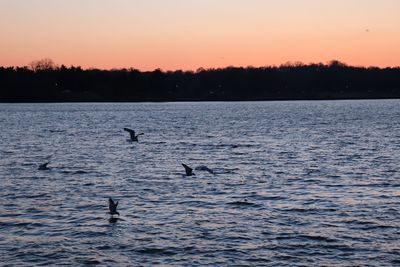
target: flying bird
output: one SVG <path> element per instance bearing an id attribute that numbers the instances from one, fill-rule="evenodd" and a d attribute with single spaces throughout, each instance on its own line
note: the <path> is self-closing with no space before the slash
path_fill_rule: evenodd
<path id="1" fill-rule="evenodd" d="M 140 134 L 135 135 L 135 131 L 131 129 L 127 128 L 124 128 L 122 129 L 128 132 L 129 132 L 131 141 L 138 142 L 138 137 L 139 135 L 143 135 L 143 133 L 138 133 Z"/>
<path id="2" fill-rule="evenodd" d="M 51 162 L 47 162 L 45 163 L 44 163 L 40 165 L 39 164 L 38 170 L 49 170 L 50 168 L 46 166 Z"/>
<path id="3" fill-rule="evenodd" d="M 190 176 L 194 175 L 193 171 L 194 170 L 185 164 L 183 162 L 182 165 L 185 169 L 186 175 L 186 176 Z"/>
<path id="4" fill-rule="evenodd" d="M 118 216 L 120 215 L 119 212 L 117 212 L 118 201 L 116 202 L 115 203 L 111 197 L 109 199 L 109 206 L 110 214 L 113 215 L 117 214 Z"/>

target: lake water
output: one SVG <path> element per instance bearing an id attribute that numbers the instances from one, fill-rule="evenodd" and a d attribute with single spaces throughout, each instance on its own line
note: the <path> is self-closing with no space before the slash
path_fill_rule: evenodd
<path id="1" fill-rule="evenodd" d="M 364 101 L 235 102 L 197 103 L 102 103 L 58 104 L 0 104 L 0 259 L 3 266 L 71 265 L 135 266 L 177 265 L 194 266 L 392 266 L 400 264 L 400 100 L 372 100 Z M 120 218 L 115 222 L 109 222 L 108 196 L 119 201 Z M 129 141 L 122 127 L 129 127 L 144 133 L 136 144 Z M 195 176 L 186 177 L 181 162 L 193 167 L 206 166 L 215 172 L 195 170 Z M 49 171 L 37 171 L 38 165 L 49 160 Z"/>

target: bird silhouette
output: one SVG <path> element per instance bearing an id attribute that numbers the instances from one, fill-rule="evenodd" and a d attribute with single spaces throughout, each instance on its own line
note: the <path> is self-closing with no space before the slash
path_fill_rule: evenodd
<path id="1" fill-rule="evenodd" d="M 116 202 L 115 203 L 111 197 L 109 199 L 109 206 L 110 214 L 113 215 L 117 214 L 118 216 L 120 215 L 118 211 L 117 212 L 118 201 Z"/>
<path id="2" fill-rule="evenodd" d="M 39 164 L 38 170 L 49 170 L 50 168 L 46 166 L 51 162 L 47 162 L 45 163 L 44 163 L 40 165 Z"/>
<path id="3" fill-rule="evenodd" d="M 135 131 L 131 129 L 127 128 L 124 128 L 122 129 L 128 132 L 129 132 L 131 141 L 138 142 L 138 136 L 143 135 L 143 133 L 138 133 L 140 134 L 135 135 Z"/>
<path id="4" fill-rule="evenodd" d="M 194 175 L 193 171 L 194 170 L 185 164 L 183 162 L 182 165 L 185 169 L 186 175 L 186 176 L 190 176 Z"/>

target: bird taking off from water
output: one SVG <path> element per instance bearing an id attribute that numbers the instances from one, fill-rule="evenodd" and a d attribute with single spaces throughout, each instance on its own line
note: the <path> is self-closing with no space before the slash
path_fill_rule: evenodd
<path id="1" fill-rule="evenodd" d="M 111 197 L 109 199 L 109 206 L 110 214 L 113 215 L 117 214 L 118 216 L 120 215 L 119 212 L 117 212 L 118 201 L 116 202 L 115 203 Z"/>
<path id="2" fill-rule="evenodd" d="M 127 128 L 124 128 L 122 129 L 128 132 L 129 132 L 131 141 L 138 142 L 138 137 L 139 135 L 143 135 L 143 133 L 138 133 L 140 134 L 135 135 L 135 131 L 131 129 Z"/>
<path id="3" fill-rule="evenodd" d="M 193 171 L 194 170 L 185 164 L 183 162 L 182 165 L 185 169 L 186 175 L 186 176 L 190 176 L 194 175 Z"/>
<path id="4" fill-rule="evenodd" d="M 46 166 L 51 162 L 47 162 L 45 163 L 44 163 L 40 165 L 39 164 L 38 170 L 50 170 L 50 168 Z"/>

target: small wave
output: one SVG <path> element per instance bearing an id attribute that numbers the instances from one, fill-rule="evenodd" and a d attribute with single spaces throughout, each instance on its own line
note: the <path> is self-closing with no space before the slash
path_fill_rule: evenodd
<path id="1" fill-rule="evenodd" d="M 248 237 L 240 235 L 234 235 L 232 236 L 225 236 L 224 239 L 229 240 L 236 240 L 234 241 L 240 240 L 244 240 L 249 241 L 253 239 L 250 237 Z"/>
<path id="2" fill-rule="evenodd" d="M 335 242 L 337 241 L 328 237 L 316 235 L 300 235 L 297 237 L 307 239 L 315 241 L 334 242 Z"/>
<path id="3" fill-rule="evenodd" d="M 311 174 L 320 173 L 321 173 L 321 170 L 320 169 L 306 168 L 305 167 L 304 172 L 309 175 Z"/>
<path id="4" fill-rule="evenodd" d="M 75 174 L 87 174 L 88 172 L 87 171 L 79 170 L 72 173 Z"/>
<path id="5" fill-rule="evenodd" d="M 240 206 L 245 207 L 260 207 L 261 205 L 251 202 L 247 201 L 235 201 L 226 203 L 228 205 Z"/>
<path id="6" fill-rule="evenodd" d="M 87 265 L 97 265 L 103 263 L 101 262 L 96 259 L 85 259 L 87 260 L 83 260 L 82 263 L 82 264 Z"/>
<path id="7" fill-rule="evenodd" d="M 10 227 L 40 227 L 44 226 L 43 222 L 41 220 L 27 219 L 1 219 L 0 222 L 0 227 L 5 227 L 3 228 Z"/>
<path id="8" fill-rule="evenodd" d="M 148 142 L 148 144 L 156 144 L 154 145 L 160 144 L 164 144 L 168 143 L 164 141 L 159 141 L 157 142 Z"/>
<path id="9" fill-rule="evenodd" d="M 39 164 L 33 163 L 24 163 L 26 162 L 19 164 L 22 166 L 36 166 Z"/>
<path id="10" fill-rule="evenodd" d="M 217 149 L 220 148 L 236 148 L 240 147 L 238 145 L 230 144 L 219 144 L 215 146 Z"/>
<path id="11" fill-rule="evenodd" d="M 259 196 L 258 195 L 254 196 L 254 197 L 260 200 L 283 200 L 287 199 L 287 197 L 279 196 Z"/>
<path id="12" fill-rule="evenodd" d="M 397 265 L 397 267 L 400 263 L 400 259 L 395 259 L 390 261 L 392 262 L 392 263 Z"/>
<path id="13" fill-rule="evenodd" d="M 192 201 L 184 201 L 178 202 L 178 204 L 191 205 L 201 207 L 208 207 L 215 206 L 216 204 L 208 202 L 202 201 L 190 200 Z"/>
<path id="14" fill-rule="evenodd" d="M 325 249 L 334 250 L 338 250 L 343 251 L 347 253 L 349 253 L 349 255 L 353 254 L 351 253 L 358 250 L 358 248 L 344 244 L 339 244 L 332 242 L 328 242 L 321 246 Z M 318 244 L 318 248 L 319 247 L 322 245 Z"/>
<path id="15" fill-rule="evenodd" d="M 284 211 L 293 212 L 304 213 L 309 212 L 313 212 L 320 211 L 320 209 L 312 208 L 286 208 L 288 209 L 283 209 Z"/>
<path id="16" fill-rule="evenodd" d="M 49 132 L 54 133 L 62 133 L 66 132 L 66 130 L 52 129 L 50 129 Z"/>
<path id="17" fill-rule="evenodd" d="M 387 183 L 383 182 L 381 183 L 374 183 L 356 184 L 346 185 L 349 187 L 395 187 L 397 186 L 391 183 Z"/>
<path id="18" fill-rule="evenodd" d="M 241 169 L 238 168 L 216 168 L 215 170 L 214 168 L 214 173 L 217 174 L 234 174 L 239 170 Z"/>
<path id="19" fill-rule="evenodd" d="M 11 151 L 2 150 L 1 153 L 8 154 L 15 154 L 13 153 L 15 152 Z"/>
<path id="20" fill-rule="evenodd" d="M 89 172 L 82 170 L 72 171 L 66 170 L 64 170 L 59 173 L 66 174 L 88 174 Z"/>
<path id="21" fill-rule="evenodd" d="M 396 226 L 386 225 L 374 225 L 370 226 L 366 226 L 361 228 L 364 230 L 369 230 L 384 229 L 397 229 L 397 227 Z"/>
<path id="22" fill-rule="evenodd" d="M 281 234 L 277 236 L 274 238 L 277 240 L 288 240 L 296 238 L 296 235 L 294 234 Z"/>
<path id="23" fill-rule="evenodd" d="M 137 252 L 143 254 L 157 255 L 172 256 L 177 254 L 176 252 L 169 250 L 171 249 L 155 248 L 142 248 L 144 249 L 140 249 L 134 250 Z"/>
<path id="24" fill-rule="evenodd" d="M 40 198 L 44 197 L 48 195 L 47 193 L 41 193 L 43 194 L 31 195 L 24 196 L 24 198 Z"/>
<path id="25" fill-rule="evenodd" d="M 43 194 L 29 195 L 17 195 L 13 198 L 18 199 L 31 199 L 40 198 L 48 196 L 48 194 L 46 193 L 41 193 Z"/>
<path id="26" fill-rule="evenodd" d="M 337 175 L 328 175 L 325 177 L 333 179 L 338 179 L 342 177 L 338 175 Z"/>
<path id="27" fill-rule="evenodd" d="M 113 246 L 109 245 L 99 245 L 101 246 L 97 246 L 96 248 L 102 250 L 108 250 L 113 249 Z"/>
<path id="28" fill-rule="evenodd" d="M 240 148 L 246 148 L 259 147 L 259 145 L 257 144 L 219 144 L 215 145 L 215 148 L 229 148 L 233 149 Z"/>
<path id="29" fill-rule="evenodd" d="M 273 261 L 271 259 L 257 258 L 248 258 L 247 261 L 257 263 L 262 263 L 260 264 L 264 263 L 268 263 Z"/>
<path id="30" fill-rule="evenodd" d="M 323 186 L 328 187 L 346 187 L 346 185 L 342 184 L 326 184 Z"/>

